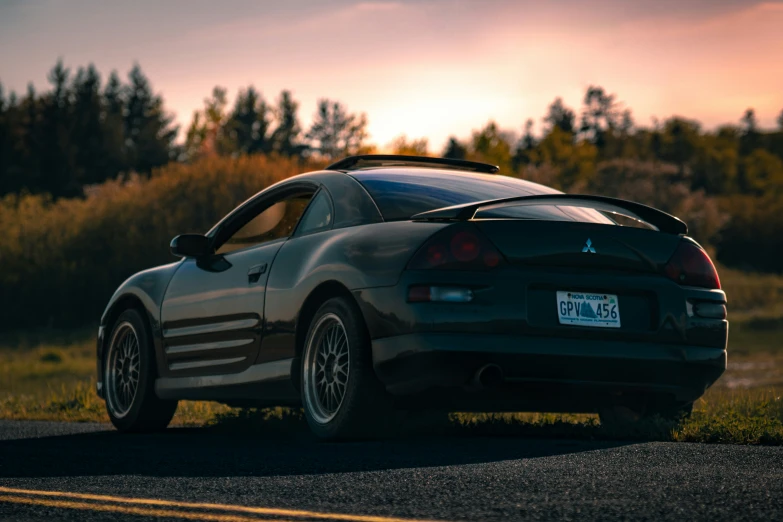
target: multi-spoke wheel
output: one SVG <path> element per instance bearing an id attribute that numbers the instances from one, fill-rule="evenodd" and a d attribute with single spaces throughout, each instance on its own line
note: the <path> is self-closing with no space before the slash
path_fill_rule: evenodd
<path id="1" fill-rule="evenodd" d="M 128 413 L 138 390 L 140 371 L 140 346 L 138 334 L 130 322 L 124 321 L 115 328 L 109 347 L 107 358 L 106 384 L 106 393 L 107 407 L 115 417 L 122 418 Z"/>
<path id="2" fill-rule="evenodd" d="M 162 400 L 157 397 L 154 390 L 155 372 L 155 357 L 146 320 L 137 309 L 130 309 L 121 313 L 113 325 L 105 351 L 103 378 L 107 410 L 111 421 L 120 431 L 153 431 L 165 428 L 172 418 L 177 406 L 177 401 Z"/>
<path id="3" fill-rule="evenodd" d="M 307 352 L 308 356 L 305 362 L 305 392 L 308 396 L 308 401 L 312 406 L 312 414 L 315 420 L 320 423 L 326 423 L 334 418 L 346 394 L 350 369 L 349 347 L 344 325 L 338 316 L 332 312 L 321 316 L 315 325 L 313 334 L 310 339 Z"/>
<path id="4" fill-rule="evenodd" d="M 389 410 L 389 399 L 382 385 L 375 375 L 372 365 L 370 342 L 361 314 L 354 302 L 346 298 L 334 298 L 323 304 L 313 317 L 305 343 L 302 364 L 302 395 L 305 415 L 312 430 L 319 437 L 329 439 L 352 438 L 375 435 L 380 422 Z"/>

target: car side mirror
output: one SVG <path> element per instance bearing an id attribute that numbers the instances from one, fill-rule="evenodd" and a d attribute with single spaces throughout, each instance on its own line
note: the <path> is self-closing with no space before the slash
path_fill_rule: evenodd
<path id="1" fill-rule="evenodd" d="M 172 239 L 170 246 L 170 250 L 173 255 L 179 257 L 192 257 L 197 258 L 205 256 L 211 253 L 210 248 L 210 240 L 206 236 L 199 234 L 181 234 Z"/>

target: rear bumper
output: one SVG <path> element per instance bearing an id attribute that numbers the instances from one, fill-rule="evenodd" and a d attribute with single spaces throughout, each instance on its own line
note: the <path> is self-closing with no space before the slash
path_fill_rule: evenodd
<path id="1" fill-rule="evenodd" d="M 372 340 L 374 369 L 391 394 L 403 397 L 415 397 L 418 403 L 430 401 L 446 407 L 495 411 L 556 411 L 591 412 L 608 402 L 616 403 L 653 396 L 665 401 L 688 402 L 696 399 L 725 372 L 727 357 L 725 349 L 699 346 L 549 337 L 485 334 L 416 333 Z M 477 370 L 488 364 L 497 364 L 503 372 L 504 381 L 498 388 L 478 390 L 472 383 Z"/>

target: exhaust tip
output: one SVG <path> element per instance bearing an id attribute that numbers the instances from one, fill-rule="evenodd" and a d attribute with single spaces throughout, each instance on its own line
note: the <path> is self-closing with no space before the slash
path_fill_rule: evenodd
<path id="1" fill-rule="evenodd" d="M 487 364 L 479 369 L 474 376 L 472 384 L 474 389 L 480 389 L 493 388 L 502 384 L 504 377 L 502 369 L 496 364 Z"/>

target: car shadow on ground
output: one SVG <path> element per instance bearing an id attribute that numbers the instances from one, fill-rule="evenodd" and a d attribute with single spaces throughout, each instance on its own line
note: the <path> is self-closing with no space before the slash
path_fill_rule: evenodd
<path id="1" fill-rule="evenodd" d="M 217 430 L 210 428 L 172 428 L 158 434 L 120 434 L 107 425 L 105 431 L 0 441 L 0 478 L 26 478 L 128 475 L 168 477 L 257 476 L 303 475 L 459 465 L 544 457 L 613 448 L 634 443 L 629 441 L 547 440 L 514 437 L 458 436 L 439 434 L 424 434 L 373 441 L 330 443 L 316 441 L 307 433 L 302 431 L 259 434 L 234 430 Z"/>

